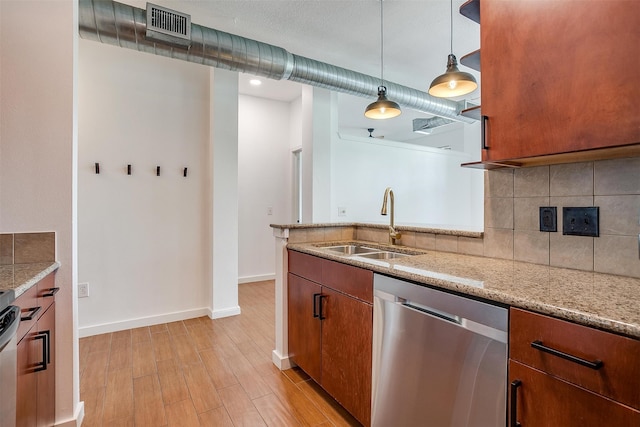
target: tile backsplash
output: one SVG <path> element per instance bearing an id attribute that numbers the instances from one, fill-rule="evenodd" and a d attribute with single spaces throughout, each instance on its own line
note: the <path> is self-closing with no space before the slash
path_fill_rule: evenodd
<path id="1" fill-rule="evenodd" d="M 51 262 L 55 261 L 55 232 L 40 232 L 38 233 L 24 233 L 0 234 L 0 265 L 23 264 L 43 262 Z"/>
<path id="2" fill-rule="evenodd" d="M 484 256 L 494 257 L 583 270 L 640 277 L 640 158 L 610 160 L 507 170 L 503 169 L 485 172 L 485 215 Z M 600 237 L 571 236 L 562 234 L 562 207 L 599 206 Z M 539 232 L 539 210 L 540 206 L 557 206 L 557 232 Z"/>

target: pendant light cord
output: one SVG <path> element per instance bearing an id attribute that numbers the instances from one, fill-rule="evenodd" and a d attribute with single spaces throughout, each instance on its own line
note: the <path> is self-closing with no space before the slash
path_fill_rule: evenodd
<path id="1" fill-rule="evenodd" d="M 453 54 L 453 0 L 450 0 L 450 53 Z"/>
<path id="2" fill-rule="evenodd" d="M 384 86 L 384 35 L 383 14 L 383 0 L 380 0 L 380 22 L 381 32 L 380 30 L 381 36 L 381 86 Z"/>

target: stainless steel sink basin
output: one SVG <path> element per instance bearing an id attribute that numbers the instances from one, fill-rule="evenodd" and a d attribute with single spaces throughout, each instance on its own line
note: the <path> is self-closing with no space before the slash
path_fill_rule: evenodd
<path id="1" fill-rule="evenodd" d="M 372 248 L 364 246 L 358 245 L 341 245 L 337 246 L 324 247 L 325 249 L 347 255 L 364 254 L 380 251 L 379 249 Z"/>
<path id="2" fill-rule="evenodd" d="M 395 252 L 383 251 L 381 252 L 377 252 L 362 254 L 358 256 L 362 257 L 372 259 L 384 260 L 400 258 L 410 256 L 409 254 Z"/>

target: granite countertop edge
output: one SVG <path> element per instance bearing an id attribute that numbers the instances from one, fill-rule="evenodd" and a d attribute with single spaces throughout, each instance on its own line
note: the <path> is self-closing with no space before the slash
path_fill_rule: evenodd
<path id="1" fill-rule="evenodd" d="M 56 261 L 51 262 L 45 262 L 29 264 L 22 264 L 6 265 L 0 266 L 0 290 L 13 290 L 16 298 L 17 298 L 26 292 L 49 274 L 57 270 L 61 264 Z"/>
<path id="2" fill-rule="evenodd" d="M 402 258 L 390 262 L 360 261 L 356 258 L 330 253 L 320 247 L 334 245 L 345 242 L 331 242 L 329 243 L 289 243 L 287 248 L 300 252 L 363 268 L 390 276 L 482 299 L 509 306 L 525 309 L 583 325 L 627 336 L 636 339 L 640 339 L 640 322 L 628 322 L 615 316 L 576 309 L 544 300 L 544 292 L 540 293 L 542 297 L 537 298 L 521 296 L 505 291 L 490 289 L 474 286 L 475 279 L 456 276 L 450 276 L 434 271 L 432 275 L 422 274 L 405 270 L 399 270 L 408 258 Z M 409 252 L 415 255 L 428 254 L 458 259 L 462 262 L 480 258 L 483 263 L 492 263 L 517 266 L 521 265 L 525 268 L 551 268 L 560 273 L 572 274 L 589 273 L 596 274 L 600 277 L 611 276 L 612 280 L 627 280 L 640 285 L 639 279 L 559 268 L 519 262 L 434 251 L 422 251 L 402 247 L 393 249 L 402 252 Z M 370 246 L 369 242 L 358 242 Z M 540 283 L 540 288 L 544 289 L 544 284 Z"/>
<path id="3" fill-rule="evenodd" d="M 475 231 L 432 227 L 428 227 L 405 225 L 396 225 L 394 228 L 399 231 L 414 232 L 419 232 L 443 235 L 457 236 L 459 237 L 482 238 L 484 233 L 480 231 Z M 387 230 L 390 226 L 387 224 L 371 223 L 324 223 L 302 224 L 297 223 L 295 224 L 270 224 L 270 227 L 276 229 L 305 229 L 324 228 L 347 227 L 362 227 L 383 229 Z"/>

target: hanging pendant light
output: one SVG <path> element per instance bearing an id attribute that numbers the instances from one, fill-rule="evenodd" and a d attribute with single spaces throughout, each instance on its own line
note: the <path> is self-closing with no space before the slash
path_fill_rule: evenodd
<path id="1" fill-rule="evenodd" d="M 451 52 L 448 56 L 447 65 L 447 69 L 445 73 L 435 78 L 431 84 L 428 93 L 433 96 L 438 97 L 454 97 L 468 94 L 474 91 L 478 86 L 474 77 L 469 73 L 459 71 L 456 57 L 453 53 L 453 4 L 451 0 L 451 6 L 450 32 Z"/>
<path id="2" fill-rule="evenodd" d="M 374 102 L 368 105 L 365 111 L 365 117 L 373 119 L 386 119 L 396 117 L 401 114 L 401 110 L 399 104 L 386 98 L 386 93 L 387 89 L 384 85 L 384 64 L 383 60 L 384 56 L 383 17 L 383 0 L 380 0 L 381 33 L 381 84 L 378 88 L 378 99 Z"/>

